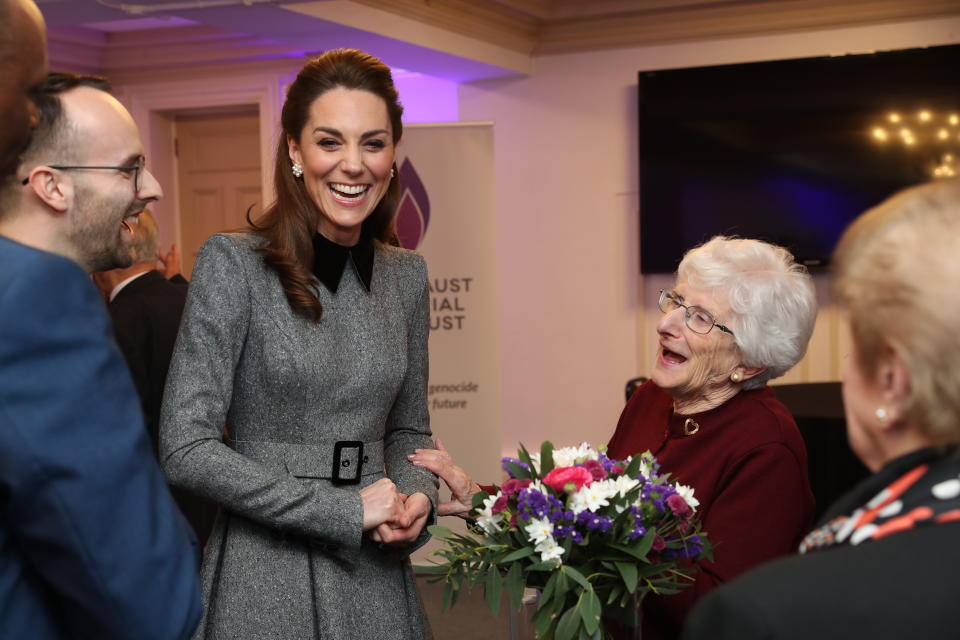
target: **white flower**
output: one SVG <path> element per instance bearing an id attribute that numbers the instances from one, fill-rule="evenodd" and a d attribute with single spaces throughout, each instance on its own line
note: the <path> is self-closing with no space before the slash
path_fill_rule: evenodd
<path id="1" fill-rule="evenodd" d="M 687 503 L 693 512 L 695 512 L 700 503 L 694 496 L 694 488 L 677 483 L 675 486 L 677 492 Z"/>
<path id="2" fill-rule="evenodd" d="M 524 530 L 527 534 L 529 540 L 538 545 L 547 540 L 552 540 L 553 525 L 547 518 L 533 518 L 528 525 L 524 526 Z"/>
<path id="3" fill-rule="evenodd" d="M 625 497 L 627 493 L 640 484 L 639 480 L 623 475 L 611 480 L 609 479 L 605 481 L 611 483 L 614 494 L 618 494 L 621 498 Z"/>
<path id="4" fill-rule="evenodd" d="M 545 562 L 555 561 L 559 564 L 563 564 L 561 558 L 564 552 L 563 547 L 556 542 L 552 537 L 550 537 L 536 545 L 535 551 L 541 553 L 541 561 Z"/>
<path id="5" fill-rule="evenodd" d="M 586 443 L 582 443 L 576 447 L 566 447 L 553 450 L 553 460 L 555 467 L 566 467 L 573 466 L 579 462 L 582 462 L 588 459 L 598 460 L 598 452 L 593 449 Z"/>
<path id="6" fill-rule="evenodd" d="M 639 464 L 639 475 L 644 478 L 650 480 L 653 475 L 653 471 L 651 466 L 648 461 L 644 460 Z"/>
<path id="7" fill-rule="evenodd" d="M 593 512 L 609 504 L 608 500 L 618 492 L 614 487 L 614 481 L 608 480 L 594 481 L 591 485 L 583 487 L 569 497 L 568 506 L 576 515 L 586 510 Z"/>
<path id="8" fill-rule="evenodd" d="M 498 492 L 495 496 L 490 496 L 483 501 L 483 508 L 478 510 L 478 515 L 476 519 L 477 524 L 488 534 L 496 533 L 502 531 L 501 523 L 503 519 L 501 513 L 495 514 L 492 513 L 492 507 L 502 493 Z"/>

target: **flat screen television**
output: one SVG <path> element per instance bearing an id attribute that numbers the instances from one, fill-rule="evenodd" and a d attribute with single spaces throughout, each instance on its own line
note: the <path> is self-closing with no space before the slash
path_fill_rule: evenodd
<path id="1" fill-rule="evenodd" d="M 684 252 L 718 234 L 760 238 L 788 247 L 798 260 L 814 269 L 826 266 L 841 232 L 854 217 L 901 188 L 960 171 L 960 44 L 868 54 L 639 72 L 640 237 L 642 273 L 673 273 Z"/>

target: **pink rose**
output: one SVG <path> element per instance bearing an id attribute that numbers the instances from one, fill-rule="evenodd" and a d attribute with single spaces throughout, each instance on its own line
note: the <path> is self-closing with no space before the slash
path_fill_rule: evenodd
<path id="1" fill-rule="evenodd" d="M 528 478 L 520 480 L 515 478 L 510 478 L 503 484 L 502 489 L 503 495 L 511 496 L 528 487 L 531 483 L 531 479 Z"/>
<path id="2" fill-rule="evenodd" d="M 665 540 L 658 534 L 655 534 L 652 546 L 653 551 L 658 552 L 662 551 L 666 546 Z"/>
<path id="3" fill-rule="evenodd" d="M 615 465 L 611 468 L 611 472 L 615 474 L 623 474 L 626 468 L 620 465 Z"/>
<path id="4" fill-rule="evenodd" d="M 607 478 L 607 473 L 602 464 L 596 460 L 587 460 L 580 465 L 592 473 L 593 480 L 601 480 Z"/>
<path id="5" fill-rule="evenodd" d="M 666 502 L 675 515 L 680 518 L 688 518 L 692 513 L 691 508 L 683 497 L 677 494 L 673 494 L 668 497 Z"/>
<path id="6" fill-rule="evenodd" d="M 508 502 L 508 497 L 505 495 L 501 495 L 494 503 L 491 508 L 491 513 L 494 514 L 500 513 L 506 509 Z"/>
<path id="7" fill-rule="evenodd" d="M 556 468 L 551 471 L 544 477 L 543 482 L 558 492 L 563 492 L 567 491 L 567 486 L 571 484 L 573 492 L 584 486 L 588 486 L 592 483 L 594 478 L 590 471 L 582 467 L 574 466 L 572 467 L 562 467 Z"/>

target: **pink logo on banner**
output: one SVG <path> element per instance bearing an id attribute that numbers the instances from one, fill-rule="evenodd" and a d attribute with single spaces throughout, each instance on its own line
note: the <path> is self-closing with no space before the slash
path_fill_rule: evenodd
<path id="1" fill-rule="evenodd" d="M 396 217 L 398 236 L 402 247 L 413 250 L 419 246 L 426 234 L 430 216 L 430 204 L 426 190 L 421 180 L 409 158 L 405 158 L 401 164 L 399 171 L 400 182 L 402 191 Z"/>

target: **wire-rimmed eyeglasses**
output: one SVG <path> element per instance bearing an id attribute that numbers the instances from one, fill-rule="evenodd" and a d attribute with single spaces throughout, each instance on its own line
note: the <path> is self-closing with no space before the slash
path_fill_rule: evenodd
<path id="1" fill-rule="evenodd" d="M 145 158 L 141 155 L 137 160 L 137 165 L 119 166 L 95 165 L 54 165 L 56 164 L 45 165 L 52 169 L 63 170 L 114 170 L 126 172 L 133 172 L 133 178 L 134 192 L 138 193 L 142 186 L 145 163 Z M 25 185 L 29 182 L 29 176 L 23 179 L 22 184 Z"/>
<path id="2" fill-rule="evenodd" d="M 715 327 L 733 336 L 733 332 L 727 327 L 716 322 L 714 318 L 709 312 L 698 306 L 688 306 L 683 303 L 683 298 L 670 289 L 664 289 L 660 291 L 658 306 L 663 313 L 669 313 L 679 308 L 683 309 L 686 326 L 696 333 L 707 334 Z"/>

